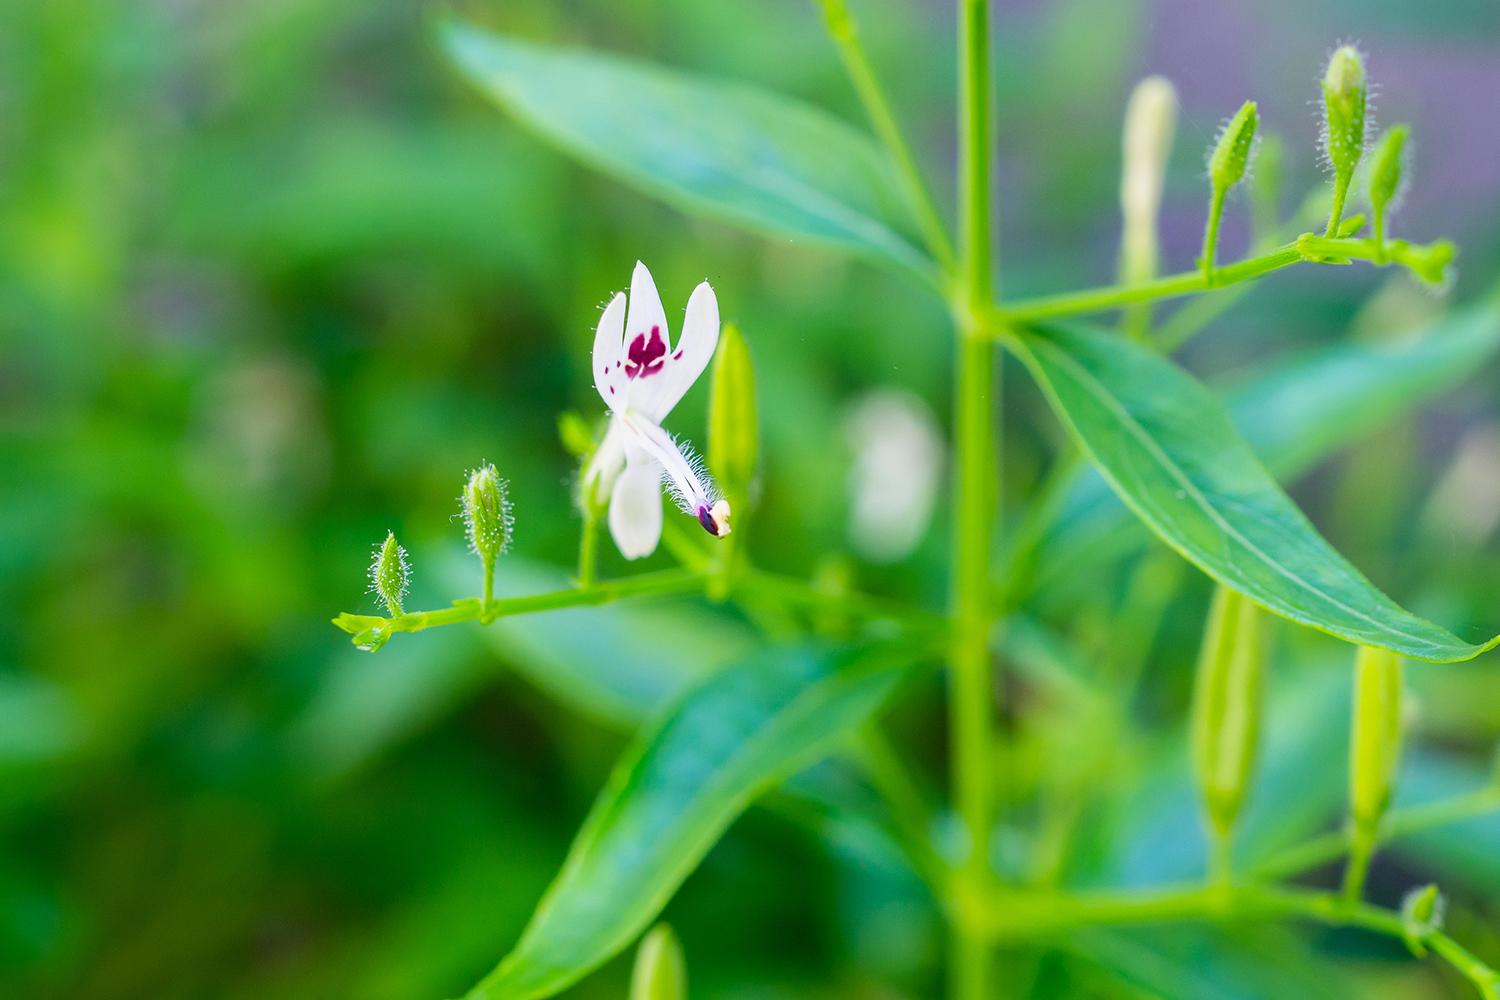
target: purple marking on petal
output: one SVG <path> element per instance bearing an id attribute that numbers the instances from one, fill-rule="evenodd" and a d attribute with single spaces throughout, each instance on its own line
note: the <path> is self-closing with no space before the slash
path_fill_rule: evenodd
<path id="1" fill-rule="evenodd" d="M 696 515 L 699 522 L 711 535 L 718 536 L 718 527 L 708 507 L 704 506 L 697 507 Z"/>
<path id="2" fill-rule="evenodd" d="M 608 387 L 611 395 L 615 394 L 615 388 L 612 384 Z"/>
<path id="3" fill-rule="evenodd" d="M 672 355 L 673 360 L 680 360 L 684 352 L 680 349 Z"/>
<path id="4" fill-rule="evenodd" d="M 653 375 L 661 371 L 666 353 L 666 345 L 661 335 L 659 326 L 652 326 L 648 340 L 646 333 L 639 334 L 632 340 L 628 350 L 628 360 L 625 366 L 625 373 L 631 379 Z"/>

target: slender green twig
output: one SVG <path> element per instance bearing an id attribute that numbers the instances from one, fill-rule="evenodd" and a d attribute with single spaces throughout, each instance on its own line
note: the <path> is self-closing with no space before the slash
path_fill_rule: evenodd
<path id="1" fill-rule="evenodd" d="M 945 272 L 951 273 L 957 267 L 954 251 L 946 228 L 862 44 L 856 23 L 844 0 L 820 0 L 830 36 L 836 44 L 848 75 L 875 133 L 887 149 L 904 192 L 913 209 L 927 245 Z"/>
<path id="2" fill-rule="evenodd" d="M 577 581 L 579 587 L 584 588 L 592 587 L 596 579 L 598 536 L 596 520 L 590 511 L 585 510 L 582 520 L 578 558 Z"/>
<path id="3" fill-rule="evenodd" d="M 1019 301 L 994 307 L 988 318 L 997 337 L 1013 325 L 1116 309 L 1135 303 L 1162 300 L 1233 286 L 1299 263 L 1324 263 L 1329 258 L 1352 258 L 1377 262 L 1381 254 L 1372 239 L 1328 238 L 1307 234 L 1270 252 L 1215 269 L 1211 284 L 1201 270 L 1177 274 L 1138 284 L 1116 285 Z M 1385 242 L 1384 250 L 1388 263 L 1404 265 L 1429 281 L 1441 280 L 1441 271 L 1453 257 L 1452 246 L 1442 241 L 1422 246 L 1397 240 Z"/>
<path id="4" fill-rule="evenodd" d="M 1392 811 L 1383 824 L 1376 844 L 1384 844 L 1422 831 L 1469 820 L 1500 811 L 1500 787 L 1487 787 L 1440 801 Z M 1265 881 L 1282 880 L 1335 861 L 1350 850 L 1351 843 L 1349 831 L 1336 831 L 1319 836 L 1276 853 L 1253 868 L 1251 874 L 1257 879 Z"/>
<path id="5" fill-rule="evenodd" d="M 995 942 L 1033 939 L 1059 935 L 1087 926 L 1118 926 L 1189 921 L 1306 920 L 1341 927 L 1354 927 L 1406 941 L 1410 930 L 1399 913 L 1361 902 L 1351 902 L 1334 893 L 1267 886 L 1198 886 L 1137 891 L 1104 891 L 1081 893 L 1000 894 L 993 899 L 987 929 Z M 1421 941 L 1477 987 L 1483 997 L 1493 998 L 1499 978 L 1494 970 L 1445 934 L 1433 931 Z"/>
<path id="6" fill-rule="evenodd" d="M 850 752 L 888 808 L 904 849 L 918 872 L 940 898 L 946 892 L 948 865 L 933 846 L 934 813 L 929 799 L 882 731 L 872 723 L 857 734 Z"/>

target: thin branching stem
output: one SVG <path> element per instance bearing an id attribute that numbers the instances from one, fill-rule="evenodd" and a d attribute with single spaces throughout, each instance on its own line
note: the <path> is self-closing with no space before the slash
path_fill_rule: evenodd
<path id="1" fill-rule="evenodd" d="M 1198 921 L 1306 920 L 1338 927 L 1353 927 L 1404 940 L 1409 930 L 1399 913 L 1358 901 L 1350 901 L 1335 893 L 1282 887 L 1216 884 L 1133 891 L 1105 891 L 1070 893 L 1014 893 L 997 895 L 988 911 L 987 930 L 995 943 L 1059 936 L 1088 926 L 1121 926 Z M 1421 941 L 1477 987 L 1483 997 L 1494 998 L 1497 980 L 1496 972 L 1442 932 L 1431 932 Z"/>
<path id="2" fill-rule="evenodd" d="M 821 0 L 829 34 L 836 45 L 847 73 L 872 127 L 889 154 L 904 193 L 914 212 L 928 248 L 947 274 L 956 269 L 956 258 L 947 229 L 864 48 L 857 25 L 844 0 Z"/>

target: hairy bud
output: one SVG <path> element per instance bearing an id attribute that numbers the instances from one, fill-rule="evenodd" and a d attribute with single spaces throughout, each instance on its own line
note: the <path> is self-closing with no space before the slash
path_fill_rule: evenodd
<path id="1" fill-rule="evenodd" d="M 1238 816 L 1254 769 L 1260 737 L 1265 666 L 1264 615 L 1252 601 L 1222 584 L 1216 589 L 1197 666 L 1191 714 L 1192 753 L 1195 771 L 1209 820 L 1221 836 L 1229 834 Z"/>
<path id="2" fill-rule="evenodd" d="M 719 337 L 712 375 L 709 411 L 708 463 L 710 468 L 733 505 L 738 507 L 744 504 L 752 487 L 758 463 L 758 413 L 753 365 L 744 337 L 734 324 L 725 324 Z"/>
<path id="3" fill-rule="evenodd" d="M 1403 898 L 1401 910 L 1403 937 L 1408 947 L 1416 957 L 1424 957 L 1426 953 L 1425 941 L 1433 934 L 1441 930 L 1444 918 L 1446 901 L 1435 884 L 1429 884 L 1423 887 L 1411 890 Z"/>
<path id="4" fill-rule="evenodd" d="M 393 532 L 388 532 L 386 539 L 375 550 L 370 569 L 371 588 L 381 600 L 392 617 L 403 615 L 402 600 L 408 591 L 410 580 L 410 567 L 406 550 L 399 544 Z"/>
<path id="5" fill-rule="evenodd" d="M 1363 153 L 1366 130 L 1367 83 L 1362 58 L 1353 46 L 1343 45 L 1334 52 L 1328 64 L 1322 83 L 1324 102 L 1324 151 L 1337 176 L 1347 178 L 1352 174 Z"/>
<path id="6" fill-rule="evenodd" d="M 687 979 L 685 961 L 680 944 L 669 926 L 665 924 L 657 924 L 643 939 L 638 949 L 631 981 L 630 1000 L 685 1000 L 687 993 Z"/>
<path id="7" fill-rule="evenodd" d="M 462 512 L 470 549 L 489 566 L 509 546 L 514 521 L 507 483 L 499 477 L 494 465 L 488 464 L 470 472 L 461 497 Z"/>
<path id="8" fill-rule="evenodd" d="M 1254 142 L 1258 127 L 1258 110 L 1255 102 L 1247 100 L 1222 129 L 1210 154 L 1208 164 L 1209 177 L 1215 192 L 1226 192 L 1241 180 L 1247 171 L 1254 148 Z"/>
<path id="9" fill-rule="evenodd" d="M 1380 214 L 1399 197 L 1405 179 L 1406 169 L 1405 157 L 1410 131 L 1407 125 L 1396 125 L 1386 130 L 1372 157 L 1370 172 L 1369 195 L 1370 204 Z"/>

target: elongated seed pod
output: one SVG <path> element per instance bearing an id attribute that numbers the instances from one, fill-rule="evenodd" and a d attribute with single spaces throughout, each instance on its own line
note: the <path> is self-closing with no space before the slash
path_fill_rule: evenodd
<path id="1" fill-rule="evenodd" d="M 735 507 L 746 503 L 756 473 L 758 458 L 758 417 L 755 378 L 751 357 L 743 335 L 734 324 L 725 324 L 721 331 L 712 373 L 709 412 L 708 463 L 719 484 Z"/>
<path id="2" fill-rule="evenodd" d="M 687 982 L 685 962 L 681 946 L 671 928 L 665 924 L 658 924 L 644 938 L 638 950 L 631 983 L 630 1000 L 685 1000 L 687 993 Z"/>
<path id="3" fill-rule="evenodd" d="M 1209 820 L 1221 835 L 1226 835 L 1235 825 L 1253 774 L 1260 738 L 1265 667 L 1264 614 L 1251 600 L 1221 584 L 1215 591 L 1197 666 L 1191 716 L 1192 751 L 1196 776 Z"/>
<path id="4" fill-rule="evenodd" d="M 494 465 L 488 464 L 474 470 L 469 475 L 460 499 L 469 547 L 488 567 L 509 545 L 514 521 L 507 483 L 499 477 Z"/>
<path id="5" fill-rule="evenodd" d="M 1400 755 L 1403 670 L 1401 656 L 1388 650 L 1360 646 L 1356 660 L 1350 757 L 1350 813 L 1357 832 L 1373 836 L 1390 800 Z"/>
<path id="6" fill-rule="evenodd" d="M 1372 207 L 1378 212 L 1382 212 L 1399 196 L 1405 173 L 1405 151 L 1410 132 L 1407 125 L 1395 125 L 1385 131 L 1372 157 L 1370 169 L 1369 198 Z"/>

